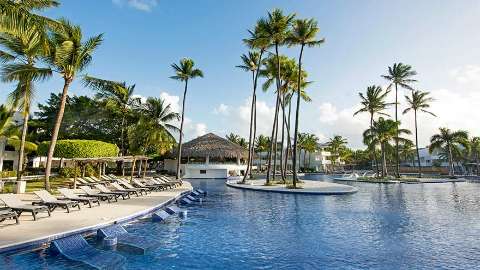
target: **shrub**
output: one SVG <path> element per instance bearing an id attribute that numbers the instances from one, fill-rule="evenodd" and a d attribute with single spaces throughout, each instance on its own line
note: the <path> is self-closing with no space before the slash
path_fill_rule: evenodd
<path id="1" fill-rule="evenodd" d="M 90 164 L 86 164 L 85 167 L 85 176 L 98 176 L 98 173 L 94 166 L 93 166 Z"/>
<path id="2" fill-rule="evenodd" d="M 54 157 L 62 158 L 84 158 L 105 157 L 118 156 L 119 148 L 114 144 L 93 140 L 59 140 L 56 145 L 54 153 Z M 50 142 L 46 141 L 39 144 L 37 151 L 38 155 L 45 156 L 47 155 Z"/>
<path id="3" fill-rule="evenodd" d="M 4 178 L 15 177 L 17 176 L 17 171 L 1 171 L 0 174 L 0 178 Z"/>
<path id="4" fill-rule="evenodd" d="M 73 168 L 68 167 L 64 167 L 59 170 L 59 176 L 66 178 L 71 178 L 75 177 L 75 173 L 77 177 L 80 177 L 81 175 L 81 171 L 79 167 Z"/>

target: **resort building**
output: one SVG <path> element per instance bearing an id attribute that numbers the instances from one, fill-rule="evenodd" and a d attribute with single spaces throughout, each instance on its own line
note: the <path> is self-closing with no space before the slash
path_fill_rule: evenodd
<path id="1" fill-rule="evenodd" d="M 238 176 L 243 175 L 247 167 L 246 162 L 248 155 L 248 151 L 240 146 L 212 133 L 201 136 L 186 143 L 182 144 L 182 156 L 180 168 L 181 174 L 185 179 L 196 178 L 227 178 L 233 176 Z M 176 149 L 172 154 L 172 159 L 164 159 L 163 169 L 172 174 L 176 173 L 177 160 L 173 159 L 176 155 Z"/>
<path id="2" fill-rule="evenodd" d="M 0 171 L 10 171 L 15 170 L 13 169 L 17 167 L 18 159 L 18 153 L 13 146 L 8 145 L 7 142 L 6 138 L 0 138 Z"/>

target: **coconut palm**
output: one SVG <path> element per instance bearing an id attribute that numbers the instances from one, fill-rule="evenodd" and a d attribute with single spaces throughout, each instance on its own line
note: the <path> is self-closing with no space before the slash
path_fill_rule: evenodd
<path id="1" fill-rule="evenodd" d="M 276 65 L 277 69 L 276 83 L 277 93 L 275 110 L 271 136 L 271 142 L 268 160 L 267 169 L 266 183 L 270 184 L 270 175 L 272 155 L 276 155 L 277 151 L 276 150 L 277 142 L 276 138 L 278 121 L 278 115 L 279 111 L 281 94 L 280 89 L 281 85 L 280 72 L 280 60 L 279 47 L 284 44 L 288 36 L 290 25 L 295 15 L 293 14 L 285 15 L 281 9 L 275 9 L 267 14 L 267 18 L 260 19 L 257 23 L 257 27 L 261 36 L 268 40 L 271 45 L 275 48 Z M 274 179 L 276 174 L 275 165 L 274 163 L 273 177 Z"/>
<path id="2" fill-rule="evenodd" d="M 130 127 L 129 132 L 129 136 L 131 140 L 130 146 L 132 150 L 140 151 L 144 154 L 148 153 L 163 154 L 172 148 L 175 143 L 175 139 L 173 133 L 180 131 L 173 123 L 181 119 L 178 112 L 173 112 L 170 104 L 166 104 L 164 99 L 149 97 L 145 102 L 136 107 L 135 111 L 139 116 L 138 122 Z"/>
<path id="3" fill-rule="evenodd" d="M 395 86 L 395 121 L 397 122 L 399 121 L 398 116 L 398 86 L 406 89 L 413 90 L 412 86 L 409 85 L 417 80 L 411 78 L 417 74 L 410 65 L 408 65 L 401 63 L 394 63 L 392 67 L 388 67 L 388 75 L 383 75 L 381 76 L 391 82 L 387 89 L 389 89 L 393 86 Z M 399 150 L 398 141 L 396 141 L 396 167 L 395 165 L 396 171 L 396 176 L 399 177 Z"/>
<path id="4" fill-rule="evenodd" d="M 340 155 L 343 150 L 346 149 L 347 141 L 346 139 L 339 135 L 335 135 L 327 141 L 328 149 L 331 153 L 332 160 L 332 164 L 335 170 L 336 161 L 340 156 Z"/>
<path id="5" fill-rule="evenodd" d="M 372 128 L 368 129 L 363 133 L 364 141 L 365 145 L 380 145 L 381 153 L 381 159 L 382 169 L 381 176 L 384 177 L 388 175 L 387 165 L 386 161 L 387 159 L 386 155 L 388 146 L 392 140 L 396 141 L 405 141 L 405 139 L 401 137 L 397 136 L 398 133 L 400 135 L 405 134 L 410 134 L 411 132 L 406 129 L 400 129 L 399 127 L 400 123 L 389 119 L 385 120 L 382 116 L 376 121 L 374 121 Z"/>
<path id="6" fill-rule="evenodd" d="M 47 59 L 52 68 L 63 77 L 64 82 L 59 109 L 56 118 L 49 147 L 45 172 L 45 188 L 50 191 L 50 185 L 49 180 L 53 155 L 60 127 L 62 121 L 69 88 L 71 84 L 75 79 L 78 73 L 82 72 L 91 62 L 93 57 L 93 53 L 102 42 L 102 34 L 90 38 L 84 41 L 82 31 L 80 27 L 72 24 L 65 19 L 59 19 L 60 26 L 54 29 L 51 40 L 51 51 Z"/>
<path id="7" fill-rule="evenodd" d="M 262 165 L 262 157 L 261 153 L 264 153 L 268 151 L 269 149 L 270 143 L 270 139 L 268 136 L 260 135 L 256 138 L 255 143 L 255 152 L 259 154 L 259 161 L 260 163 L 258 167 L 258 170 L 260 170 Z"/>
<path id="8" fill-rule="evenodd" d="M 417 157 L 417 161 L 419 177 L 421 177 L 421 166 L 419 150 L 418 141 L 418 134 L 417 113 L 422 112 L 427 113 L 433 116 L 437 116 L 434 114 L 426 109 L 431 108 L 429 103 L 433 101 L 433 98 L 429 97 L 429 92 L 422 92 L 417 90 L 412 92 L 412 97 L 405 96 L 408 106 L 403 112 L 404 115 L 410 111 L 414 111 L 415 131 L 415 144 Z"/>
<path id="9" fill-rule="evenodd" d="M 367 90 L 365 95 L 359 91 L 359 95 L 361 99 L 361 103 L 362 107 L 354 113 L 354 116 L 364 112 L 370 114 L 370 128 L 372 128 L 375 115 L 377 114 L 379 115 L 388 116 L 388 114 L 383 112 L 387 107 L 393 103 L 386 103 L 386 98 L 389 94 L 389 90 L 383 91 L 382 87 L 375 85 L 367 86 Z M 376 149 L 374 146 L 371 150 L 374 160 L 376 167 L 377 175 L 379 171 L 379 166 L 376 153 Z"/>
<path id="10" fill-rule="evenodd" d="M 226 139 L 231 142 L 237 144 L 239 144 L 239 142 L 241 138 L 238 134 L 231 133 L 226 135 Z"/>
<path id="11" fill-rule="evenodd" d="M 297 150 L 297 139 L 299 119 L 300 100 L 301 82 L 302 66 L 302 62 L 303 52 L 305 47 L 314 47 L 324 43 L 325 39 L 317 39 L 316 36 L 320 29 L 315 19 L 305 19 L 303 20 L 295 20 L 292 26 L 292 30 L 288 38 L 288 43 L 292 46 L 300 46 L 300 52 L 298 60 L 298 65 L 297 88 L 298 86 L 297 93 L 296 109 L 295 118 L 295 126 L 294 135 L 293 152 L 295 153 Z M 293 186 L 295 189 L 297 180 L 296 165 L 296 155 L 293 155 Z"/>
<path id="12" fill-rule="evenodd" d="M 429 151 L 431 152 L 435 150 L 440 150 L 440 151 L 444 150 L 448 159 L 449 165 L 449 175 L 452 176 L 454 175 L 453 160 L 453 153 L 454 149 L 460 147 L 467 148 L 469 147 L 468 138 L 468 132 L 462 130 L 456 131 L 452 131 L 447 128 L 440 128 L 438 134 L 435 134 L 431 137 L 430 142 Z"/>
<path id="13" fill-rule="evenodd" d="M 184 91 L 182 105 L 181 121 L 179 138 L 178 147 L 177 166 L 176 173 L 176 179 L 180 179 L 180 170 L 181 156 L 183 133 L 183 129 L 185 108 L 186 96 L 188 88 L 188 84 L 189 80 L 199 77 L 203 77 L 203 72 L 199 69 L 195 68 L 195 64 L 193 60 L 188 58 L 181 59 L 179 64 L 175 64 L 175 63 L 171 65 L 176 75 L 169 77 L 172 79 L 184 82 Z"/>
<path id="14" fill-rule="evenodd" d="M 2 76 L 2 80 L 6 82 L 15 82 L 16 86 L 12 92 L 8 95 L 8 102 L 17 110 L 21 113 L 23 119 L 21 139 L 19 141 L 18 150 L 19 152 L 17 166 L 17 180 L 21 180 L 24 167 L 23 167 L 25 144 L 28 127 L 28 122 L 30 113 L 31 105 L 35 96 L 35 82 L 41 81 L 50 77 L 52 73 L 51 69 L 37 66 L 37 62 L 46 55 L 45 47 L 42 41 L 43 29 L 36 27 L 31 27 L 24 25 L 18 27 L 15 35 L 6 33 L 0 34 L 0 45 L 5 48 L 0 51 L 0 59 L 7 63 L 1 68 Z"/>
<path id="15" fill-rule="evenodd" d="M 125 136 L 127 125 L 126 119 L 133 109 L 139 106 L 141 102 L 140 98 L 134 95 L 135 85 L 127 85 L 126 82 L 118 82 L 101 79 L 89 76 L 85 76 L 83 79 L 84 85 L 96 91 L 96 98 L 101 101 L 106 108 L 113 112 L 113 114 L 121 118 L 121 124 L 120 128 L 121 132 L 120 141 L 120 148 L 122 156 L 126 154 L 125 141 Z"/>
<path id="16" fill-rule="evenodd" d="M 476 173 L 478 177 L 480 174 L 480 137 L 472 137 L 470 141 L 470 152 L 473 159 L 476 165 Z"/>
<path id="17" fill-rule="evenodd" d="M 303 143 L 303 147 L 306 154 L 307 152 L 309 156 L 308 160 L 308 164 L 306 168 L 310 168 L 311 154 L 311 153 L 315 152 L 318 148 L 318 137 L 314 134 L 307 134 L 307 135 L 304 142 Z M 305 163 L 305 158 L 304 161 Z"/>
<path id="18" fill-rule="evenodd" d="M 250 116 L 249 137 L 248 146 L 248 150 L 247 168 L 245 173 L 242 179 L 242 182 L 245 182 L 247 177 L 251 171 L 253 152 L 253 141 L 255 137 L 253 130 L 254 130 L 254 124 L 256 120 L 255 114 L 256 102 L 257 75 L 257 74 L 261 64 L 261 58 L 263 54 L 263 51 L 259 52 L 255 51 L 251 51 L 247 54 L 243 54 L 241 57 L 242 61 L 242 65 L 238 65 L 237 67 L 247 72 L 251 72 L 252 76 L 252 83 L 253 87 L 251 107 Z"/>

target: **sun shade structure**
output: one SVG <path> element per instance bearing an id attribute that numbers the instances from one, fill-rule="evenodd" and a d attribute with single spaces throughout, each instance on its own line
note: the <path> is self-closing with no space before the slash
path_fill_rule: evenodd
<path id="1" fill-rule="evenodd" d="M 247 158 L 248 154 L 248 151 L 239 145 L 232 142 L 226 139 L 216 135 L 212 133 L 208 133 L 208 134 L 198 137 L 182 145 L 182 157 L 202 157 L 233 158 Z"/>

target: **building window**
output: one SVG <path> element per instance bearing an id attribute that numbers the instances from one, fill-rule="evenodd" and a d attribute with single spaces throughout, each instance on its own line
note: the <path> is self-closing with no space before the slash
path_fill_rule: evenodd
<path id="1" fill-rule="evenodd" d="M 206 174 L 206 170 L 200 170 L 200 174 Z"/>

